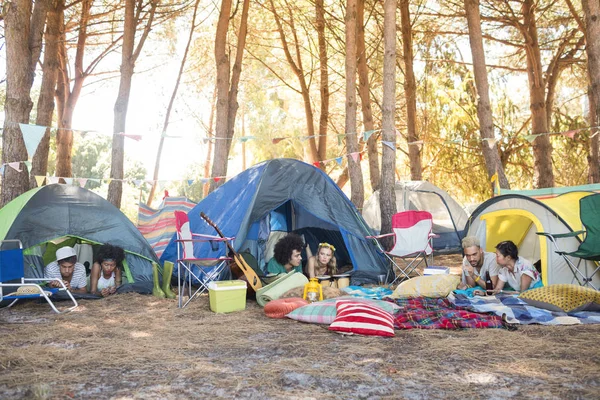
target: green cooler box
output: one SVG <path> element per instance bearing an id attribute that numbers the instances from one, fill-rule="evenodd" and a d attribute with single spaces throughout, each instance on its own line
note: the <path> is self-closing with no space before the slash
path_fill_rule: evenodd
<path id="1" fill-rule="evenodd" d="M 210 307 L 211 311 L 218 313 L 225 313 L 244 310 L 246 306 L 246 297 L 247 285 L 245 281 L 239 280 L 232 280 L 230 281 L 213 281 L 208 284 Z"/>

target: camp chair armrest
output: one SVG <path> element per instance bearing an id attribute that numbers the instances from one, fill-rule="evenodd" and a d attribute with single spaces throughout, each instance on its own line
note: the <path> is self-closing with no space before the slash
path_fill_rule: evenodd
<path id="1" fill-rule="evenodd" d="M 434 233 L 430 233 L 429 236 L 429 238 L 438 238 L 441 236 L 439 235 Z"/>
<path id="2" fill-rule="evenodd" d="M 204 234 L 190 233 L 192 234 L 192 238 L 197 238 L 197 240 L 212 241 L 231 241 L 235 239 L 235 237 L 223 237 L 211 235 Z"/>
<path id="3" fill-rule="evenodd" d="M 565 233 L 559 234 L 554 234 L 546 232 L 536 232 L 536 234 L 550 238 L 562 238 L 573 237 L 577 236 L 586 232 L 585 230 L 580 230 L 578 231 Z"/>
<path id="4" fill-rule="evenodd" d="M 371 236 L 366 236 L 367 239 L 378 239 L 392 236 L 396 236 L 395 235 L 394 233 L 389 233 L 387 234 Z"/>

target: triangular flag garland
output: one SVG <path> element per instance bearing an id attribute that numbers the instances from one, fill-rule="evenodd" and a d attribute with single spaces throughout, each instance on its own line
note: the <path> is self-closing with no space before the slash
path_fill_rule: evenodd
<path id="1" fill-rule="evenodd" d="M 36 151 L 38 146 L 46 131 L 47 127 L 37 125 L 19 124 L 23 137 L 28 155 L 28 160 L 31 160 Z"/>

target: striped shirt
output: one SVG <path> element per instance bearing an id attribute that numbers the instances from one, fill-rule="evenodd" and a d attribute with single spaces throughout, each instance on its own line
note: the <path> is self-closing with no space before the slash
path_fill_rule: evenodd
<path id="1" fill-rule="evenodd" d="M 82 288 L 87 286 L 87 280 L 86 273 L 84 265 L 80 263 L 76 263 L 74 269 L 72 277 L 70 282 L 71 288 L 76 289 Z M 57 262 L 53 261 L 45 267 L 44 273 L 44 277 L 48 279 L 59 279 L 63 280 L 62 276 L 60 272 L 60 268 Z"/>

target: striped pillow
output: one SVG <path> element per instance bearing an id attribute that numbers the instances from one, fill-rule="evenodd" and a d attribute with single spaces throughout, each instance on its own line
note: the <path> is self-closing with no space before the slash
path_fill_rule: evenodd
<path id="1" fill-rule="evenodd" d="M 340 300 L 336 302 L 337 315 L 333 323 L 329 326 L 329 330 L 341 332 L 352 333 L 364 335 L 387 336 L 394 336 L 394 332 L 393 317 L 390 313 L 363 303 L 350 300 Z"/>

